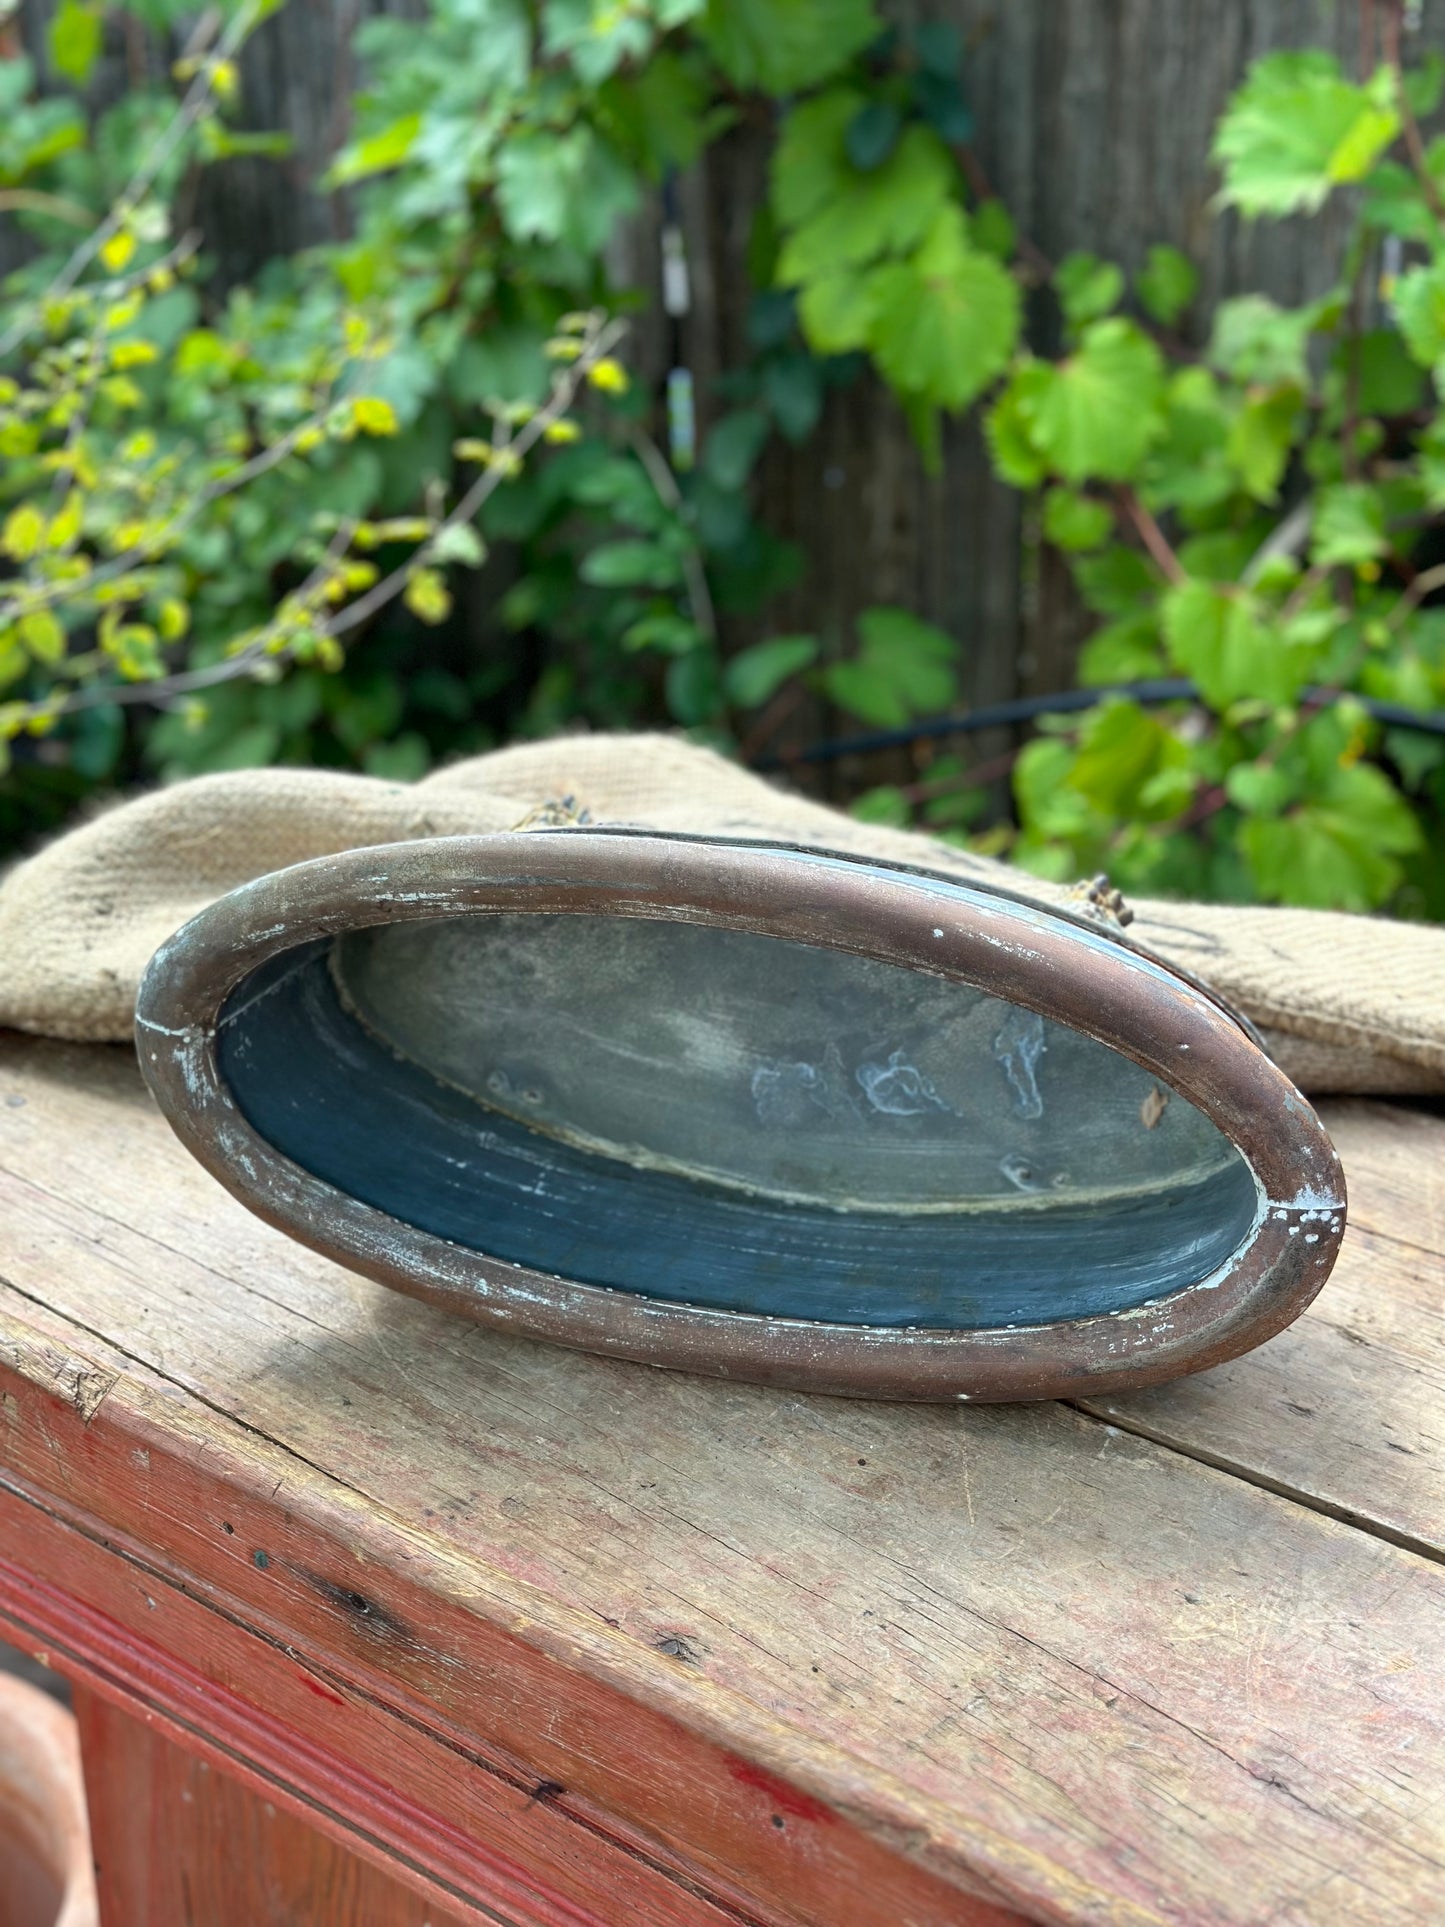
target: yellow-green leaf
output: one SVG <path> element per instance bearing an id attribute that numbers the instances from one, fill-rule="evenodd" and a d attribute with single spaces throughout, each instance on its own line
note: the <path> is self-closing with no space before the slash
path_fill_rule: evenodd
<path id="1" fill-rule="evenodd" d="M 451 609 L 451 598 L 443 578 L 439 571 L 427 568 L 418 568 L 409 577 L 404 594 L 404 600 L 407 607 L 424 622 L 434 625 L 445 620 Z"/>
<path id="2" fill-rule="evenodd" d="M 49 666 L 57 664 L 65 654 L 66 644 L 65 633 L 59 621 L 51 611 L 43 609 L 29 612 L 20 618 L 18 626 L 21 638 L 32 657 L 37 661 Z"/>
<path id="3" fill-rule="evenodd" d="M 46 522 L 42 512 L 32 504 L 22 503 L 10 512 L 0 532 L 0 549 L 17 561 L 25 561 L 37 553 L 45 540 Z"/>

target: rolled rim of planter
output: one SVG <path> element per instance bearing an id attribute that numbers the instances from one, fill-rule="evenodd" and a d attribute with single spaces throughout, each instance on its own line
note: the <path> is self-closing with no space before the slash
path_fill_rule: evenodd
<path id="1" fill-rule="evenodd" d="M 156 952 L 142 983 L 136 1018 L 140 1064 L 165 1115 L 189 1151 L 252 1211 L 301 1242 L 391 1287 L 510 1333 L 671 1368 L 841 1395 L 935 1401 L 1032 1399 L 1129 1390 L 1202 1369 L 1250 1349 L 1291 1323 L 1325 1282 L 1343 1236 L 1346 1194 L 1337 1156 L 1309 1104 L 1264 1053 L 1250 1027 L 1206 988 L 1101 924 L 987 887 L 849 855 L 753 841 L 572 827 L 406 842 L 316 859 L 243 885 L 201 913 Z M 305 1057 L 322 997 L 344 1059 L 364 1034 L 331 986 L 335 940 L 382 926 L 518 915 L 636 920 L 750 934 L 962 986 L 1107 1047 L 1204 1116 L 1237 1152 L 1252 1188 L 1234 1247 L 1195 1279 L 1102 1311 L 982 1324 L 887 1323 L 736 1308 L 583 1280 L 493 1254 L 448 1230 L 408 1220 L 404 1187 L 411 1138 L 398 1113 L 380 1205 L 352 1192 L 307 1114 Z M 383 1038 L 332 1103 L 343 1136 L 355 1105 L 387 1102 L 387 1079 L 422 1077 Z M 268 1034 L 269 1072 L 237 1090 L 246 1045 Z M 879 1251 L 908 1250 L 902 1216 L 880 1233 Z M 433 1074 L 425 1086 L 454 1108 L 470 1101 Z M 299 1066 L 283 1112 L 272 1099 L 291 1062 Z M 713 1211 L 742 1208 L 696 1191 Z M 310 1006 L 296 1001 L 302 981 L 312 984 Z"/>

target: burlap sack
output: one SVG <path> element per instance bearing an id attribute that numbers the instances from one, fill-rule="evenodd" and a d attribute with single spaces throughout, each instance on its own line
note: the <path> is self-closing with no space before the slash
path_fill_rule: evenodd
<path id="1" fill-rule="evenodd" d="M 319 770 L 265 769 L 204 777 L 147 795 L 100 815 L 14 869 L 0 885 L 0 1023 L 71 1039 L 112 1040 L 129 1037 L 138 976 L 157 944 L 218 895 L 261 873 L 346 848 L 438 835 L 511 830 L 546 803 L 570 797 L 596 821 L 719 834 L 759 835 L 912 862 L 957 876 L 1001 880 L 1048 903 L 1066 892 L 923 836 L 866 825 L 772 785 L 705 750 L 665 736 L 574 736 L 509 748 L 444 769 L 414 786 Z M 1305 1090 L 1400 1094 L 1445 1092 L 1445 930 L 1332 913 L 1139 902 L 1130 934 L 1209 981 L 1260 1025 L 1279 1062 Z"/>

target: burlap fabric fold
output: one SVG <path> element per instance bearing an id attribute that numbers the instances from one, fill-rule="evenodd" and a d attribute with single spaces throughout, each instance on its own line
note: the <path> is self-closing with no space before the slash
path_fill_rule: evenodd
<path id="1" fill-rule="evenodd" d="M 248 879 L 305 859 L 355 847 L 424 837 L 514 829 L 547 804 L 571 798 L 597 822 L 682 831 L 763 836 L 919 864 L 950 875 L 1004 882 L 1047 903 L 1065 900 L 1065 890 L 923 836 L 867 825 L 781 789 L 703 749 L 660 735 L 598 735 L 520 745 L 451 766 L 412 786 L 341 773 L 273 768 L 202 777 L 108 809 L 16 867 L 0 883 L 0 1024 L 66 1038 L 116 1041 L 130 1036 L 139 973 L 158 944 L 206 904 Z M 1130 934 L 1208 981 L 1258 1023 L 1279 1063 L 1306 1090 L 1390 1094 L 1445 1093 L 1445 930 L 1334 913 L 1139 902 Z"/>

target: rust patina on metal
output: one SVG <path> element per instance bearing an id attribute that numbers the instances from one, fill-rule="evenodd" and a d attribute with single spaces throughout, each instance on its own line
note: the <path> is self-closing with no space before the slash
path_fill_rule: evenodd
<path id="1" fill-rule="evenodd" d="M 1046 1398 L 1151 1385 L 1241 1354 L 1290 1324 L 1325 1282 L 1343 1234 L 1346 1195 L 1337 1158 L 1311 1108 L 1262 1050 L 1246 1024 L 1202 985 L 1151 958 L 1121 932 L 981 886 L 843 855 L 738 841 L 573 828 L 416 842 L 347 852 L 258 879 L 204 911 L 156 953 L 143 983 L 136 1022 L 141 1066 L 170 1123 L 193 1154 L 259 1216 L 339 1262 L 431 1303 L 511 1332 L 659 1366 L 854 1396 L 943 1401 Z M 264 1036 L 269 1010 L 306 1024 L 296 985 L 333 997 L 328 952 L 348 932 L 443 919 L 502 918 L 518 914 L 634 920 L 744 933 L 881 964 L 975 991 L 1108 1047 L 1154 1079 L 1140 1127 L 1153 1130 L 1171 1093 L 1195 1108 L 1235 1147 L 1249 1176 L 1248 1213 L 1229 1252 L 1194 1279 L 1108 1311 L 1068 1316 L 1068 1248 L 1058 1258 L 1062 1297 L 1046 1316 L 970 1325 L 778 1315 L 669 1298 L 666 1275 L 629 1290 L 506 1259 L 407 1218 L 406 1202 L 368 1203 L 322 1155 L 289 1156 L 275 1141 L 304 1126 L 320 1072 L 298 1067 L 294 1091 L 238 1096 L 234 1038 Z M 401 1113 L 386 1150 L 392 1187 L 407 1169 L 408 1129 Z M 383 1050 L 369 1061 L 369 1088 L 406 1068 Z M 425 1084 L 454 1108 L 469 1101 L 438 1080 Z M 887 1253 L 890 1221 L 868 1219 Z M 354 1023 L 338 1002 L 328 1021 Z M 836 1213 L 834 1240 L 854 1221 Z M 721 1212 L 743 1208 L 719 1191 Z"/>

